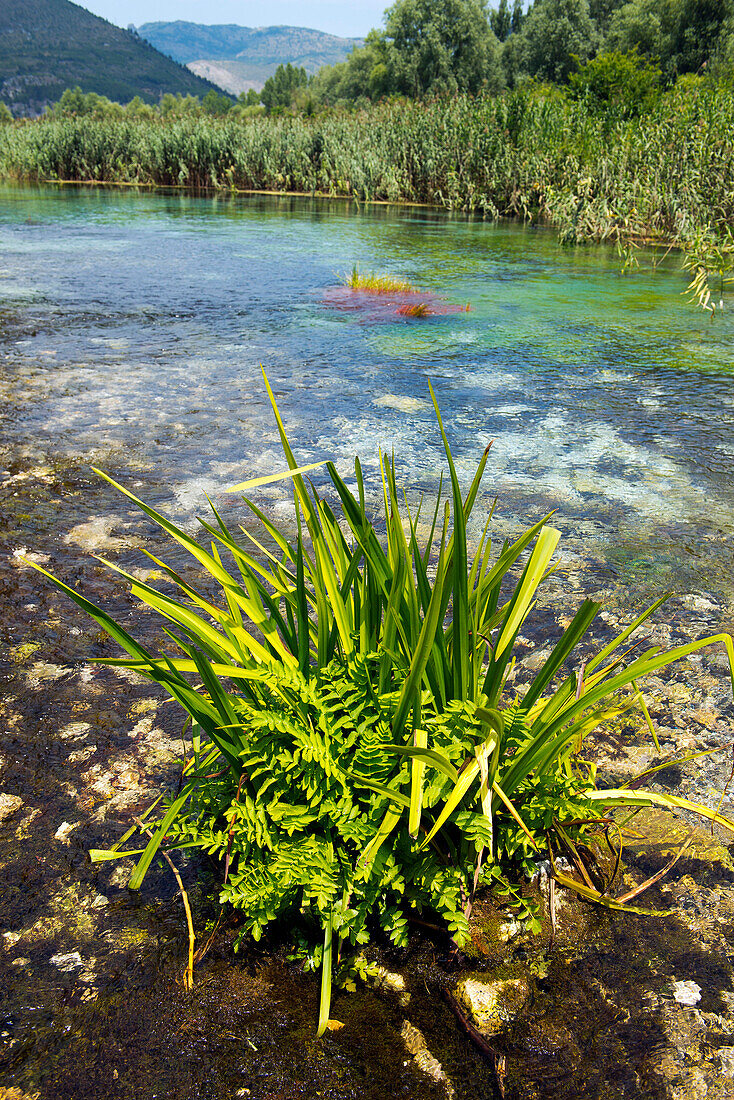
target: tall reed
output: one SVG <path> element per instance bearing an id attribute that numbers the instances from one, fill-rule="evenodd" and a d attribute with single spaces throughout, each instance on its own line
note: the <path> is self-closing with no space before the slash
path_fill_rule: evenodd
<path id="1" fill-rule="evenodd" d="M 582 102 L 570 102 L 557 91 L 520 90 L 498 97 L 457 97 L 429 102 L 389 101 L 364 110 L 333 112 L 314 117 L 133 119 L 64 118 L 29 121 L 0 128 L 0 177 L 29 180 L 86 180 L 204 188 L 314 192 L 360 199 L 429 203 L 453 209 L 517 216 L 554 225 L 567 240 L 606 239 L 620 236 L 685 240 L 703 228 L 717 236 L 734 217 L 734 93 L 729 85 L 700 82 L 671 89 L 648 116 L 630 120 L 592 111 Z"/>

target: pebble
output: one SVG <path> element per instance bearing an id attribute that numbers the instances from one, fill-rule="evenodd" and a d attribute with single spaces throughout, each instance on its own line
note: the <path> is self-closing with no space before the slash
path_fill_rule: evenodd
<path id="1" fill-rule="evenodd" d="M 530 986 L 525 978 L 500 979 L 487 982 L 471 978 L 467 978 L 459 984 L 457 992 L 460 999 L 470 1011 L 476 1025 L 486 1037 L 501 1033 L 521 1012 L 530 995 Z"/>
<path id="2" fill-rule="evenodd" d="M 409 1053 L 413 1056 L 417 1066 L 428 1076 L 435 1081 L 444 1085 L 447 1098 L 451 1100 L 455 1097 L 455 1089 L 440 1063 L 431 1053 L 422 1032 L 405 1019 L 401 1029 L 401 1036 Z"/>
<path id="3" fill-rule="evenodd" d="M 55 966 L 62 972 L 69 973 L 78 968 L 84 967 L 85 965 L 78 951 L 65 954 L 57 954 L 49 958 L 50 963 Z"/>
<path id="4" fill-rule="evenodd" d="M 4 821 L 9 818 L 19 810 L 24 804 L 23 800 L 18 796 L 5 793 L 0 793 L 0 822 Z"/>
<path id="5" fill-rule="evenodd" d="M 697 1004 L 701 999 L 701 987 L 695 982 L 688 980 L 682 981 L 674 981 L 673 984 L 674 997 L 677 1002 L 682 1005 L 691 1007 Z"/>
<path id="6" fill-rule="evenodd" d="M 68 846 L 70 843 L 70 836 L 73 830 L 77 828 L 79 823 L 71 823 L 63 821 L 58 828 L 53 838 L 57 840 L 63 844 Z"/>

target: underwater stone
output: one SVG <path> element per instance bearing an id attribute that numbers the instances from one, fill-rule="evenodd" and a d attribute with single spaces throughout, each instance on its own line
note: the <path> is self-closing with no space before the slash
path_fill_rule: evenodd
<path id="1" fill-rule="evenodd" d="M 696 983 L 689 980 L 673 982 L 674 997 L 677 1002 L 682 1005 L 691 1007 L 698 1003 L 701 999 L 701 987 Z"/>
<path id="2" fill-rule="evenodd" d="M 388 991 L 397 995 L 399 1003 L 402 1007 L 406 1007 L 410 1000 L 411 994 L 406 990 L 404 977 L 400 973 L 390 971 L 384 967 L 380 966 L 375 971 L 372 980 L 374 988 L 379 991 Z"/>
<path id="3" fill-rule="evenodd" d="M 734 1047 L 721 1047 L 718 1052 L 721 1060 L 721 1071 L 723 1075 L 728 1078 L 734 1078 Z"/>
<path id="4" fill-rule="evenodd" d="M 459 997 L 470 1011 L 476 1025 L 485 1036 L 492 1036 L 501 1033 L 520 1014 L 530 995 L 530 984 L 524 977 L 485 982 L 471 978 L 466 979 L 459 984 L 457 991 Z"/>
<path id="5" fill-rule="evenodd" d="M 78 951 L 65 954 L 57 954 L 51 957 L 49 961 L 61 971 L 65 973 L 71 972 L 75 969 L 83 967 L 85 965 Z"/>
<path id="6" fill-rule="evenodd" d="M 0 793 L 0 822 L 4 821 L 9 818 L 19 810 L 24 804 L 23 800 L 18 796 L 5 793 Z"/>
<path id="7" fill-rule="evenodd" d="M 405 1019 L 401 1029 L 401 1034 L 407 1050 L 413 1057 L 417 1065 L 424 1073 L 435 1081 L 444 1085 L 447 1098 L 451 1100 L 455 1097 L 455 1091 L 453 1085 L 438 1061 L 431 1053 L 422 1032 Z"/>
<path id="8" fill-rule="evenodd" d="M 75 828 L 77 828 L 79 823 L 71 823 L 63 821 L 58 828 L 53 838 L 57 840 L 63 844 L 68 846 L 70 843 L 70 835 Z"/>

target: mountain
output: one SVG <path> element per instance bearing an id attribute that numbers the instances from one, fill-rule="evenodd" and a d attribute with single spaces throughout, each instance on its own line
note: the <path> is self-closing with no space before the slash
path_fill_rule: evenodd
<path id="1" fill-rule="evenodd" d="M 14 114 L 38 114 L 49 104 L 58 100 L 65 89 L 78 85 L 86 92 L 93 91 L 118 102 L 126 102 L 138 95 L 145 101 L 156 103 L 164 92 L 202 96 L 214 86 L 155 49 L 137 35 L 121 29 L 67 0 L 0 0 L 0 100 L 8 104 Z"/>
<path id="2" fill-rule="evenodd" d="M 272 75 L 279 64 L 291 63 L 312 73 L 325 65 L 330 65 L 345 59 L 353 47 L 363 45 L 363 39 L 339 37 L 308 28 L 279 26 L 253 28 L 236 25 L 203 25 L 183 21 L 145 23 L 137 29 L 139 34 L 159 50 L 230 91 L 236 94 L 250 87 L 260 90 L 268 77 Z"/>

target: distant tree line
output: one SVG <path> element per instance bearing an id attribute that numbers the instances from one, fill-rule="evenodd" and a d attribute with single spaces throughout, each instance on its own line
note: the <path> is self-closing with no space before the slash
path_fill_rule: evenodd
<path id="1" fill-rule="evenodd" d="M 73 115 L 150 117 L 275 115 L 290 112 L 309 115 L 329 108 L 362 106 L 388 97 L 422 98 L 443 94 L 497 92 L 532 82 L 565 86 L 568 96 L 585 99 L 591 107 L 613 107 L 627 118 L 651 108 L 663 87 L 686 74 L 725 76 L 731 73 L 734 60 L 734 0 L 534 0 L 526 11 L 521 0 L 499 0 L 498 8 L 490 8 L 486 0 L 398 0 L 385 12 L 384 29 L 370 31 L 362 48 L 355 48 L 344 62 L 325 67 L 309 78 L 304 68 L 281 64 L 260 93 L 250 90 L 236 99 L 212 90 L 202 97 L 166 94 L 155 107 L 137 97 L 124 106 L 78 88 L 67 90 L 49 112 L 53 116 Z M 0 103 L 0 123 L 10 121 L 10 114 Z"/>
<path id="2" fill-rule="evenodd" d="M 371 31 L 363 47 L 354 50 L 345 62 L 321 70 L 291 100 L 297 107 L 345 104 L 397 95 L 413 97 L 456 92 L 498 91 L 530 80 L 571 86 L 575 94 L 617 100 L 631 95 L 633 110 L 649 102 L 655 84 L 673 83 L 679 75 L 709 71 L 724 75 L 734 60 L 734 0 L 535 0 L 525 12 L 521 0 L 500 0 L 498 8 L 490 8 L 484 0 L 397 0 L 386 13 L 384 30 Z"/>
<path id="3" fill-rule="evenodd" d="M 685 74 L 727 75 L 734 61 L 734 0 L 535 0 L 526 11 L 521 0 L 499 0 L 499 6 L 491 9 L 485 0 L 398 0 L 386 11 L 384 29 L 370 32 L 363 47 L 354 49 L 346 61 L 322 69 L 309 79 L 303 70 L 281 67 L 263 91 L 262 101 L 268 113 L 291 109 L 310 113 L 328 107 L 361 104 L 396 95 L 416 98 L 439 94 L 486 91 L 493 93 L 531 81 L 567 86 L 570 94 L 600 104 L 612 103 L 628 114 L 641 112 L 654 102 L 656 90 Z"/>

